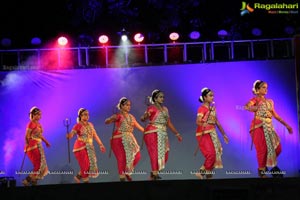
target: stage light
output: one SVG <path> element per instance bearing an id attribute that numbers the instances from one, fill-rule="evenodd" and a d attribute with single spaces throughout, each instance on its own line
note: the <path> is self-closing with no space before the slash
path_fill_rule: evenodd
<path id="1" fill-rule="evenodd" d="M 141 33 L 137 33 L 136 35 L 135 33 L 134 39 L 137 43 L 141 43 L 144 39 L 144 37 Z"/>
<path id="2" fill-rule="evenodd" d="M 201 35 L 200 32 L 196 31 L 192 31 L 189 35 L 190 39 L 195 40 L 199 39 Z"/>
<path id="3" fill-rule="evenodd" d="M 2 46 L 6 47 L 10 47 L 12 43 L 12 40 L 9 38 L 2 38 L 1 43 Z"/>
<path id="4" fill-rule="evenodd" d="M 103 44 L 106 44 L 109 40 L 108 36 L 104 35 L 100 35 L 102 36 L 99 36 L 98 40 L 101 44 L 105 45 Z"/>
<path id="5" fill-rule="evenodd" d="M 290 36 L 294 34 L 295 32 L 295 28 L 291 26 L 287 26 L 284 28 L 284 32 L 288 35 Z"/>
<path id="6" fill-rule="evenodd" d="M 218 31 L 218 35 L 222 40 L 226 39 L 224 38 L 228 36 L 228 32 L 225 30 L 223 29 Z"/>
<path id="7" fill-rule="evenodd" d="M 127 35 L 122 35 L 121 38 L 122 41 L 124 42 L 128 40 L 128 39 Z"/>
<path id="8" fill-rule="evenodd" d="M 66 37 L 62 36 L 60 37 L 59 37 L 57 41 L 59 42 L 57 43 L 61 46 L 63 46 L 67 45 L 68 41 L 68 39 Z"/>
<path id="9" fill-rule="evenodd" d="M 171 34 L 170 32 L 169 38 L 174 42 L 179 39 L 179 34 L 176 32 L 172 32 Z"/>
<path id="10" fill-rule="evenodd" d="M 128 33 L 125 29 L 124 27 L 122 30 L 123 31 L 118 32 L 119 35 L 121 35 L 121 39 L 124 43 L 125 42 L 128 40 Z"/>
<path id="11" fill-rule="evenodd" d="M 253 28 L 251 32 L 253 36 L 257 36 L 258 37 L 262 35 L 262 30 L 258 28 Z"/>
<path id="12" fill-rule="evenodd" d="M 40 38 L 39 37 L 35 37 L 31 39 L 31 44 L 34 45 L 40 45 L 42 42 Z"/>

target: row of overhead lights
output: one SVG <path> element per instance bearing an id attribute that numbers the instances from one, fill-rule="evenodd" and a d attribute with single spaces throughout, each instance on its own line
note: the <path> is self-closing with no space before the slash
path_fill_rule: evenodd
<path id="1" fill-rule="evenodd" d="M 136 33 L 133 38 L 134 42 L 138 44 L 142 43 L 144 41 L 145 37 L 142 33 Z M 100 35 L 98 38 L 98 42 L 103 45 L 107 45 L 109 43 L 109 39 L 108 35 Z M 9 38 L 2 38 L 1 41 L 1 45 L 4 47 L 10 47 L 12 44 L 12 40 Z M 64 36 L 60 36 L 57 40 L 58 44 L 64 46 L 68 43 L 68 37 Z M 169 34 L 169 38 L 172 42 L 176 42 L 179 38 L 180 37 L 179 33 L 175 32 L 173 32 Z M 196 31 L 194 31 L 189 34 L 190 39 L 195 40 L 199 39 L 201 35 L 200 32 Z M 36 46 L 40 45 L 42 44 L 42 40 L 38 37 L 35 37 L 31 39 L 31 45 Z M 129 41 L 127 32 L 123 29 L 120 33 L 122 42 L 123 41 L 124 42 Z"/>
<path id="2" fill-rule="evenodd" d="M 141 33 L 135 33 L 133 39 L 136 44 L 139 44 L 143 42 L 145 38 L 143 34 Z M 100 35 L 98 38 L 98 42 L 102 45 L 106 45 L 109 44 L 109 39 L 108 35 Z M 200 39 L 201 35 L 199 31 L 194 31 L 190 32 L 189 37 L 190 39 L 195 41 L 199 39 Z M 169 34 L 169 38 L 171 42 L 175 42 L 180 38 L 180 34 L 177 32 L 173 32 Z M 9 47 L 13 44 L 10 38 L 2 38 L 1 43 L 2 47 Z M 118 32 L 121 37 L 121 40 L 124 42 L 128 41 L 128 32 L 124 29 L 121 30 L 123 31 Z M 219 30 L 217 34 L 220 39 L 224 40 L 229 34 L 226 30 L 222 29 L 223 30 Z M 35 37 L 31 39 L 31 45 L 36 46 L 41 45 L 42 41 L 39 37 Z M 258 37 L 262 35 L 262 30 L 258 28 L 253 28 L 251 32 L 253 36 Z M 58 40 L 57 40 L 59 44 L 65 46 L 68 42 L 68 41 L 67 37 L 63 36 L 58 38 Z M 295 33 L 295 29 L 290 26 L 286 26 L 284 32 L 287 34 L 291 35 Z"/>
<path id="3" fill-rule="evenodd" d="M 135 42 L 139 44 L 143 42 L 145 37 L 144 36 L 142 33 L 136 33 L 133 38 Z M 100 35 L 98 38 L 98 42 L 103 45 L 104 45 L 108 44 L 109 40 L 109 37 L 106 35 Z M 1 41 L 1 45 L 5 47 L 8 47 L 12 45 L 12 40 L 9 38 L 2 38 Z M 59 36 L 57 42 L 62 45 L 66 45 L 68 42 L 68 40 L 66 36 Z M 42 40 L 38 37 L 35 37 L 31 39 L 31 44 L 37 46 L 42 44 Z M 169 36 L 170 40 L 174 42 L 179 39 L 179 34 L 176 32 L 172 32 Z M 124 34 L 121 35 L 121 40 L 124 42 L 128 41 L 128 35 Z M 200 34 L 199 32 L 199 36 L 200 38 Z"/>

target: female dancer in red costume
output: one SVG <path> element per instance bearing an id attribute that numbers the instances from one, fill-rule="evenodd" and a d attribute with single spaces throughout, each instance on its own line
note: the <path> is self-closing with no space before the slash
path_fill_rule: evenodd
<path id="1" fill-rule="evenodd" d="M 196 137 L 198 142 L 199 148 L 203 155 L 205 159 L 204 164 L 200 168 L 199 172 L 195 174 L 198 178 L 203 179 L 206 177 L 208 179 L 212 178 L 213 174 L 212 170 L 215 168 L 223 168 L 222 159 L 221 160 L 222 152 L 222 146 L 219 139 L 216 131 L 216 127 L 218 128 L 223 136 L 225 143 L 227 144 L 229 140 L 217 118 L 216 113 L 216 108 L 212 105 L 214 96 L 212 89 L 204 88 L 201 91 L 201 95 L 199 100 L 202 104 L 198 109 L 197 116 L 196 125 L 197 123 Z"/>
<path id="2" fill-rule="evenodd" d="M 167 126 L 172 131 L 180 142 L 182 141 L 182 137 L 176 129 L 170 119 L 169 113 L 167 107 L 163 106 L 164 100 L 164 93 L 161 91 L 156 89 L 152 93 L 151 97 L 149 99 L 151 104 L 147 109 L 141 119 L 143 122 L 149 119 L 149 122 L 145 129 L 144 138 L 145 143 L 147 147 L 148 153 L 150 158 L 151 166 L 152 171 L 150 176 L 151 180 L 156 180 L 160 179 L 159 174 L 158 176 L 159 171 L 165 168 L 165 165 L 168 159 L 169 143 L 167 131 Z"/>
<path id="3" fill-rule="evenodd" d="M 115 123 L 115 126 L 111 140 L 111 147 L 117 160 L 119 177 L 120 177 L 120 181 L 126 181 L 124 180 L 132 181 L 131 175 L 135 167 L 139 161 L 141 157 L 140 152 L 140 148 L 133 133 L 135 127 L 142 132 L 144 132 L 144 128 L 138 123 L 133 115 L 129 113 L 131 108 L 131 101 L 126 98 L 127 97 L 122 97 L 119 101 L 117 108 L 121 111 L 118 113 L 113 115 L 105 120 L 105 124 Z"/>
<path id="4" fill-rule="evenodd" d="M 97 160 L 95 150 L 93 143 L 93 139 L 95 139 L 100 148 L 100 151 L 104 153 L 106 150 L 101 140 L 97 134 L 93 124 L 89 120 L 89 114 L 88 110 L 84 108 L 80 108 L 78 112 L 77 122 L 74 126 L 69 134 L 67 134 L 67 138 L 70 139 L 75 135 L 77 135 L 77 138 L 74 144 L 73 151 L 76 158 L 78 162 L 80 169 L 78 173 L 74 178 L 75 182 L 79 184 L 83 180 L 83 183 L 88 183 L 90 178 L 94 178 L 98 177 L 99 173 L 97 164 Z"/>
<path id="5" fill-rule="evenodd" d="M 265 81 L 258 80 L 253 83 L 252 91 L 256 96 L 251 99 L 245 106 L 246 110 L 254 112 L 254 118 L 251 124 L 250 132 L 252 139 L 252 141 L 256 149 L 256 153 L 258 165 L 258 173 L 259 177 L 263 178 L 267 178 L 266 171 L 268 171 L 267 167 L 272 167 L 271 171 L 272 177 L 283 177 L 283 173 L 277 166 L 277 158 L 281 152 L 281 148 L 280 139 L 274 129 L 272 122 L 273 117 L 286 127 L 290 135 L 293 131 L 292 128 L 277 114 L 274 108 L 274 101 L 265 97 L 267 93 L 268 84 Z"/>
<path id="6" fill-rule="evenodd" d="M 43 146 L 42 145 L 42 141 L 47 145 L 45 146 L 50 147 L 50 143 L 44 138 L 43 134 L 43 130 L 42 126 L 39 122 L 42 113 L 40 109 L 36 107 L 33 107 L 30 111 L 29 116 L 30 114 L 30 122 L 27 124 L 25 140 L 26 143 L 25 148 L 25 152 L 29 158 L 33 165 L 33 169 L 32 173 L 27 176 L 22 182 L 24 186 L 37 185 L 37 181 L 41 179 L 48 174 L 48 168 L 45 155 Z"/>

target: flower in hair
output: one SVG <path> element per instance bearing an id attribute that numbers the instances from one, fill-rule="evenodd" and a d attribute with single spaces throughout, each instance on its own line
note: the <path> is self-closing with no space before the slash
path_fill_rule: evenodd
<path id="1" fill-rule="evenodd" d="M 32 119 L 32 115 L 34 110 L 39 108 L 35 107 L 37 106 L 33 106 L 30 110 L 29 117 L 30 121 Z"/>
<path id="2" fill-rule="evenodd" d="M 159 91 L 160 90 L 156 89 L 152 91 L 152 96 L 154 93 Z"/>
<path id="3" fill-rule="evenodd" d="M 152 98 L 154 97 L 152 96 L 156 93 L 157 93 L 161 90 L 156 89 L 152 91 L 151 96 L 149 99 L 150 104 L 154 104 L 155 103 Z M 156 95 L 157 95 L 158 94 L 156 94 Z"/>
<path id="4" fill-rule="evenodd" d="M 256 80 L 253 84 L 253 88 L 255 88 L 255 85 L 259 82 L 261 82 L 261 80 Z"/>
<path id="5" fill-rule="evenodd" d="M 78 111 L 78 115 L 76 120 L 77 122 L 78 123 L 79 123 L 81 119 L 80 114 L 84 111 L 82 110 L 87 110 L 84 108 L 80 108 Z"/>
<path id="6" fill-rule="evenodd" d="M 151 96 L 149 99 L 150 104 L 154 104 L 155 103 L 152 98 Z"/>
<path id="7" fill-rule="evenodd" d="M 261 82 L 261 80 L 256 80 L 253 84 L 252 92 L 255 94 L 257 94 L 256 88 L 255 87 L 258 82 Z"/>
<path id="8" fill-rule="evenodd" d="M 120 110 L 121 108 L 120 107 L 121 103 L 123 100 L 127 100 L 127 98 L 125 97 L 121 97 L 123 98 L 120 98 L 119 102 L 116 107 Z"/>
<path id="9" fill-rule="evenodd" d="M 34 111 L 32 110 L 38 109 L 36 108 L 38 107 L 34 106 L 30 109 L 30 113 Z"/>
<path id="10" fill-rule="evenodd" d="M 202 94 L 199 98 L 202 103 L 204 101 L 202 96 Z"/>
<path id="11" fill-rule="evenodd" d="M 203 89 L 202 87 L 201 93 L 202 93 L 209 88 L 205 87 Z"/>
<path id="12" fill-rule="evenodd" d="M 78 111 L 78 117 L 82 111 L 83 110 L 85 110 L 85 108 L 80 108 Z"/>

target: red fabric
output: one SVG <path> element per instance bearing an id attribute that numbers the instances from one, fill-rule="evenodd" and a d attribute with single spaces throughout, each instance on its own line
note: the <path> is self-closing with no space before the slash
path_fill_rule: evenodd
<path id="1" fill-rule="evenodd" d="M 73 127 L 72 131 L 75 131 L 78 137 L 82 136 L 83 135 L 82 130 L 83 125 L 79 123 L 78 123 Z M 73 150 L 76 149 L 80 148 L 85 146 L 85 143 L 84 142 L 77 139 L 74 144 L 73 149 Z"/>
<path id="2" fill-rule="evenodd" d="M 36 148 L 32 150 L 27 152 L 27 155 L 33 165 L 33 171 L 32 175 L 33 177 L 38 176 L 39 170 L 40 170 L 41 160 L 41 156 L 40 152 L 38 148 Z"/>
<path id="3" fill-rule="evenodd" d="M 86 145 L 85 142 L 78 140 L 77 139 L 74 143 L 74 145 L 73 149 L 77 149 L 83 147 L 87 146 Z"/>
<path id="4" fill-rule="evenodd" d="M 32 121 L 31 121 L 27 124 L 27 128 L 31 129 L 32 131 L 31 135 L 34 135 L 42 132 L 42 128 L 40 124 L 41 123 L 36 123 Z"/>
<path id="5" fill-rule="evenodd" d="M 259 127 L 259 128 L 254 129 L 252 135 L 253 139 L 253 143 L 255 147 L 256 151 L 256 154 L 259 168 L 265 168 L 266 166 L 267 153 L 267 149 L 265 137 L 263 129 L 263 127 Z M 280 143 L 276 149 L 275 150 L 277 158 L 280 155 L 282 148 Z M 254 120 L 259 123 L 260 120 Z"/>
<path id="6" fill-rule="evenodd" d="M 74 143 L 73 148 L 73 150 L 74 154 L 77 150 L 78 149 L 84 148 L 86 147 L 86 143 L 83 141 L 79 140 L 79 138 L 84 136 L 84 133 L 82 132 L 83 126 L 82 124 L 78 123 L 77 124 L 76 123 L 72 129 L 72 131 L 76 132 L 77 136 L 77 138 Z M 93 127 L 93 126 L 90 122 L 89 125 Z M 85 148 L 85 152 L 87 152 L 86 150 Z M 88 157 L 87 155 L 86 157 Z"/>
<path id="7" fill-rule="evenodd" d="M 214 145 L 211 139 L 210 134 L 205 134 L 201 136 L 197 136 L 197 137 L 199 148 L 205 159 L 204 164 L 205 169 L 208 170 L 212 170 L 214 166 L 214 164 L 216 160 L 216 154 L 215 150 Z"/>
<path id="8" fill-rule="evenodd" d="M 197 114 L 198 115 L 202 115 L 201 121 L 202 123 L 206 123 L 208 119 L 208 116 L 210 111 L 207 107 L 202 104 L 198 109 Z M 201 132 L 206 131 L 213 130 L 214 129 L 214 125 L 210 124 L 206 124 L 205 128 L 204 126 L 197 126 L 196 134 L 197 133 L 203 133 Z"/>
<path id="9" fill-rule="evenodd" d="M 80 173 L 83 180 L 84 181 L 88 181 L 89 177 L 94 178 L 95 178 L 99 175 L 96 161 L 95 152 L 88 152 L 87 147 L 90 151 L 94 151 L 94 147 L 92 143 L 91 144 L 87 141 L 93 141 L 93 133 L 95 130 L 93 124 L 90 122 L 88 122 L 89 130 L 83 125 L 81 123 L 77 123 L 72 129 L 72 132 L 74 132 L 77 134 L 77 138 L 74 144 L 73 148 L 73 152 L 78 162 L 80 169 Z M 91 169 L 91 168 L 95 168 L 96 169 Z M 92 162 L 95 161 L 95 163 Z M 90 158 L 88 157 L 91 156 Z"/>
<path id="10" fill-rule="evenodd" d="M 145 135 L 144 136 L 144 140 L 147 147 L 148 152 L 150 159 L 152 171 L 158 171 L 158 156 L 157 139 L 157 133 L 150 133 Z M 168 160 L 168 150 L 165 155 L 165 164 Z"/>
<path id="11" fill-rule="evenodd" d="M 74 152 L 74 154 L 77 160 L 80 167 L 80 171 L 82 178 L 88 178 L 89 176 L 88 172 L 89 172 L 90 165 L 88 156 L 87 151 L 86 149 L 82 149 L 84 150 Z"/>
<path id="12" fill-rule="evenodd" d="M 112 149 L 115 156 L 117 160 L 118 170 L 119 175 L 125 174 L 124 173 L 126 169 L 126 157 L 124 147 L 122 143 L 122 138 L 115 138 L 117 139 L 112 139 L 111 144 Z"/>
<path id="13" fill-rule="evenodd" d="M 42 128 L 40 124 L 38 123 L 37 123 L 30 121 L 27 125 L 26 129 L 31 129 L 30 136 L 27 147 L 25 144 L 24 151 L 27 152 L 25 151 L 30 150 L 34 148 L 37 148 L 37 144 L 41 141 L 39 141 L 32 138 L 40 138 L 42 134 Z"/>
<path id="14" fill-rule="evenodd" d="M 157 130 L 157 127 L 154 125 L 153 124 L 157 118 L 157 117 L 161 111 L 155 106 L 154 105 L 150 105 L 149 107 L 148 105 L 146 112 L 149 113 L 149 124 L 146 126 L 145 131 L 146 132 L 150 131 Z M 163 109 L 168 112 L 168 110 L 164 105 Z"/>
<path id="15" fill-rule="evenodd" d="M 125 174 L 126 170 L 126 156 L 124 148 L 122 141 L 122 138 L 116 138 L 118 139 L 113 139 L 111 145 L 112 145 L 112 149 L 117 161 L 118 169 L 119 176 L 120 175 Z M 139 151 L 135 156 L 135 158 L 133 162 L 133 167 L 135 167 L 140 160 L 141 159 L 141 155 Z"/>
<path id="16" fill-rule="evenodd" d="M 127 174 L 126 173 L 126 157 L 124 148 L 122 143 L 122 139 L 114 139 L 112 143 L 112 149 L 117 160 L 118 171 L 119 175 Z M 139 151 L 135 156 L 135 158 L 133 162 L 133 167 L 135 167 L 140 160 L 141 159 L 141 155 Z"/>
<path id="17" fill-rule="evenodd" d="M 37 122 L 30 121 L 27 125 L 26 129 L 30 129 L 31 131 L 28 140 L 28 145 L 25 145 L 24 150 L 26 153 L 33 166 L 32 174 L 30 174 L 31 177 L 37 179 L 41 178 L 44 176 L 44 172 L 40 171 L 42 166 L 42 161 L 40 149 L 38 147 L 40 142 L 41 143 L 42 142 L 41 138 L 43 130 L 41 124 Z"/>
<path id="18" fill-rule="evenodd" d="M 135 158 L 133 162 L 133 166 L 135 167 L 140 160 L 141 159 L 141 155 L 140 151 L 136 154 Z"/>
<path id="19" fill-rule="evenodd" d="M 120 132 L 120 128 L 123 121 L 124 120 L 125 120 L 124 116 L 120 113 L 117 113 L 116 116 L 116 121 L 114 122 L 115 124 L 115 129 L 113 133 L 113 137 L 114 136 L 122 134 L 122 132 Z"/>
<path id="20" fill-rule="evenodd" d="M 114 154 L 116 158 L 117 162 L 118 171 L 119 175 L 125 174 L 124 173 L 126 169 L 126 156 L 124 148 L 122 141 L 122 138 L 116 138 L 111 140 L 111 147 Z M 121 120 L 122 116 L 120 113 L 117 113 L 116 115 L 115 128 L 113 135 L 114 136 L 122 134 L 119 130 L 122 122 Z"/>
<path id="21" fill-rule="evenodd" d="M 273 109 L 274 104 L 273 100 L 269 99 L 264 100 L 258 97 L 253 97 L 250 101 L 253 107 L 254 106 L 258 106 L 259 109 L 264 103 L 268 103 L 268 105 L 272 106 L 265 111 L 260 109 L 259 110 L 255 112 L 255 116 L 251 124 L 251 129 L 250 133 L 256 150 L 256 155 L 258 164 L 258 168 L 265 168 L 268 163 L 267 164 L 267 159 L 268 149 L 266 143 L 266 141 L 264 131 L 262 124 L 263 124 L 263 121 L 255 117 L 264 117 L 272 114 L 270 110 Z M 275 149 L 276 158 L 280 155 L 282 148 L 280 142 Z"/>
<path id="22" fill-rule="evenodd" d="M 127 174 L 126 173 L 126 155 L 124 147 L 122 140 L 122 137 L 118 138 L 115 138 L 111 140 L 111 147 L 113 152 L 115 156 L 117 161 L 118 171 L 119 175 Z M 113 133 L 113 136 L 116 136 L 122 134 L 122 133 L 120 130 L 120 128 L 125 119 L 124 115 L 120 114 L 122 113 L 118 113 L 116 114 L 115 129 Z M 135 167 L 139 161 L 141 157 L 141 156 L 140 152 L 137 152 L 133 161 L 133 167 Z M 135 120 L 135 118 L 130 114 L 129 114 L 132 119 Z M 131 125 L 132 127 L 133 130 L 133 120 Z M 128 132 L 132 132 L 133 131 L 129 129 Z"/>
<path id="23" fill-rule="evenodd" d="M 267 100 L 267 101 L 271 102 L 272 105 L 274 105 L 274 103 L 272 99 L 266 99 L 264 100 L 258 97 L 254 97 L 250 99 L 250 103 L 251 102 L 253 106 L 258 106 L 262 104 L 263 102 L 263 101 Z"/>
<path id="24" fill-rule="evenodd" d="M 163 127 L 167 128 L 166 126 L 167 121 L 165 122 L 160 121 L 161 119 L 159 121 L 158 116 L 162 113 L 167 116 L 169 121 L 169 116 L 167 107 L 164 106 L 162 107 L 163 111 L 159 110 L 155 105 L 151 105 L 149 106 L 148 106 L 146 111 L 149 115 L 149 124 L 146 126 L 145 131 L 144 140 L 147 147 L 148 152 L 150 159 L 152 171 L 159 171 L 158 160 L 158 145 L 157 134 L 158 128 L 156 124 L 158 124 L 162 126 Z M 166 164 L 168 160 L 168 151 L 166 151 L 164 160 Z M 165 144 L 168 145 L 170 144 Z"/>
<path id="25" fill-rule="evenodd" d="M 151 105 L 147 107 L 147 111 L 149 114 L 149 119 L 151 122 L 155 120 L 158 114 L 159 111 L 160 113 L 160 111 L 155 105 Z"/>

